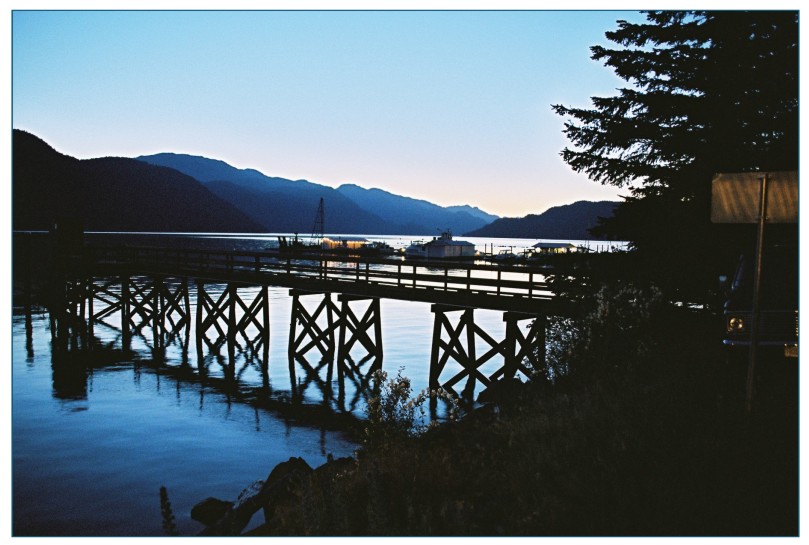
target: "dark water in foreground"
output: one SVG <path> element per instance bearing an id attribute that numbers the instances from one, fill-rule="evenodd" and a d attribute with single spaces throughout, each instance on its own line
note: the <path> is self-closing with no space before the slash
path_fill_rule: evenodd
<path id="1" fill-rule="evenodd" d="M 326 367 L 318 368 L 319 361 L 293 364 L 291 373 L 287 351 L 292 301 L 286 289 L 269 288 L 271 335 L 266 373 L 254 353 L 236 353 L 236 381 L 226 380 L 226 359 L 205 347 L 200 374 L 193 325 L 171 338 L 164 350 L 155 349 L 148 326 L 132 337 L 126 350 L 116 315 L 94 328 L 93 351 L 53 347 L 51 325 L 47 312 L 35 309 L 29 318 L 17 307 L 12 318 L 12 533 L 17 536 L 162 536 L 159 487 L 166 487 L 181 535 L 195 535 L 203 526 L 189 518 L 192 505 L 210 496 L 232 500 L 250 483 L 265 478 L 276 464 L 298 455 L 315 468 L 331 456 L 350 456 L 357 446 L 338 428 L 290 419 L 263 400 L 287 402 L 296 396 L 307 406 L 326 407 L 330 413 L 364 417 L 365 398 L 353 382 L 345 382 L 342 400 L 325 394 L 339 390 L 335 375 L 329 384 Z M 384 370 L 393 375 L 402 367 L 417 391 L 427 386 L 433 318 L 429 304 L 386 300 L 381 303 Z M 502 312 L 476 311 L 475 321 L 496 339 L 503 336 Z M 503 362 L 495 358 L 480 369 L 488 375 Z M 207 286 L 215 297 L 224 287 Z M 197 302 L 191 289 L 192 317 Z M 239 239 L 236 244 L 250 247 L 250 243 Z M 242 295 L 250 300 L 250 289 Z"/>
<path id="2" fill-rule="evenodd" d="M 355 446 L 338 433 L 288 423 L 270 411 L 255 408 L 198 379 L 182 380 L 158 368 L 142 353 L 111 352 L 89 369 L 80 361 L 53 361 L 47 315 L 33 317 L 31 347 L 26 347 L 25 318 L 15 315 L 13 324 L 12 443 L 13 471 L 13 535 L 162 535 L 158 488 L 166 485 L 181 534 L 195 534 L 202 526 L 189 518 L 190 508 L 208 495 L 233 500 L 247 484 L 266 477 L 274 465 L 294 455 L 303 457 L 312 467 L 323 463 L 330 452 L 335 456 L 350 455 Z"/>

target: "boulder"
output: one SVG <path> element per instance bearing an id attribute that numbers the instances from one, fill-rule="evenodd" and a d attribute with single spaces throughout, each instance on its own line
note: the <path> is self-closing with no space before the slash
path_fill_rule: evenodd
<path id="1" fill-rule="evenodd" d="M 270 528 L 277 525 L 285 524 L 289 521 L 283 521 L 286 511 L 284 506 L 290 502 L 295 501 L 302 495 L 304 480 L 313 473 L 313 469 L 301 458 L 290 458 L 289 460 L 277 465 L 272 471 L 266 480 L 263 492 L 264 505 L 265 527 Z"/>
<path id="2" fill-rule="evenodd" d="M 291 458 L 287 461 L 280 463 L 275 467 L 266 480 L 256 481 L 244 489 L 229 509 L 222 511 L 222 516 L 211 522 L 213 515 L 205 518 L 210 522 L 203 522 L 208 526 L 199 534 L 207 536 L 239 536 L 254 514 L 260 509 L 264 507 L 265 521 L 267 520 L 268 506 L 276 502 L 285 500 L 295 488 L 299 486 L 302 478 L 309 475 L 314 470 L 301 458 Z"/>
<path id="3" fill-rule="evenodd" d="M 225 516 L 230 511 L 233 506 L 233 502 L 226 501 L 211 497 L 209 497 L 195 504 L 191 511 L 191 518 L 207 526 L 211 526 L 215 524 Z"/>
<path id="4" fill-rule="evenodd" d="M 256 512 L 263 508 L 265 520 L 264 525 L 248 533 L 252 535 L 271 535 L 281 529 L 287 530 L 298 525 L 301 521 L 295 520 L 295 513 L 311 477 L 330 478 L 353 469 L 356 463 L 352 457 L 332 459 L 314 470 L 301 458 L 294 457 L 275 466 L 266 479 L 254 482 L 242 491 L 235 502 L 227 502 L 213 498 L 209 498 L 195 505 L 192 511 L 192 518 L 201 522 L 207 526 L 200 534 L 210 536 L 234 536 L 240 534 Z"/>
<path id="5" fill-rule="evenodd" d="M 516 400 L 523 391 L 525 385 L 517 378 L 503 378 L 490 384 L 489 387 L 480 393 L 477 401 L 481 403 L 490 403 L 501 404 Z"/>

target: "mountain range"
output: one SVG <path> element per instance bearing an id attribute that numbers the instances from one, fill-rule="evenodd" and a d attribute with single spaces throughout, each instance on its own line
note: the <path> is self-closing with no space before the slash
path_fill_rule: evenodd
<path id="1" fill-rule="evenodd" d="M 566 207 L 555 207 L 540 215 L 530 215 L 525 218 L 501 218 L 469 205 L 443 207 L 426 201 L 398 195 L 379 189 L 366 189 L 350 183 L 334 188 L 306 181 L 271 177 L 253 169 L 239 169 L 219 160 L 184 154 L 164 153 L 134 158 L 110 157 L 80 160 L 60 153 L 35 135 L 16 129 L 13 133 L 13 230 L 47 230 L 58 217 L 79 220 L 87 231 L 220 232 L 311 233 L 321 197 L 325 205 L 325 233 L 436 235 L 439 230 L 449 229 L 458 235 L 504 237 L 587 239 L 586 229 L 595 225 L 598 215 L 610 215 L 615 203 L 582 201 Z"/>
<path id="2" fill-rule="evenodd" d="M 14 130 L 12 146 L 12 198 L 14 230 L 49 230 L 54 222 L 68 219 L 81 224 L 87 231 L 261 232 L 263 227 L 230 204 L 217 197 L 193 178 L 177 171 L 126 158 L 102 158 L 81 160 L 59 153 L 38 137 L 20 130 Z"/>
<path id="3" fill-rule="evenodd" d="M 377 189 L 364 189 L 354 185 L 343 185 L 337 189 L 303 180 L 292 180 L 267 176 L 253 169 L 239 169 L 221 161 L 198 156 L 168 153 L 136 157 L 149 164 L 172 168 L 198 180 L 215 195 L 233 205 L 270 232 L 294 232 L 311 233 L 320 199 L 324 199 L 325 216 L 324 231 L 331 233 L 359 234 L 364 233 L 430 235 L 437 234 L 439 229 L 448 228 L 457 234 L 482 227 L 498 217 L 469 206 L 443 207 L 424 201 L 401 196 Z"/>
<path id="4" fill-rule="evenodd" d="M 500 218 L 479 229 L 466 233 L 468 236 L 483 237 L 530 238 L 570 240 L 582 240 L 593 239 L 588 230 L 597 225 L 599 217 L 611 217 L 618 202 L 608 201 L 579 201 L 574 203 L 550 208 L 541 214 L 531 214 L 521 218 Z"/>

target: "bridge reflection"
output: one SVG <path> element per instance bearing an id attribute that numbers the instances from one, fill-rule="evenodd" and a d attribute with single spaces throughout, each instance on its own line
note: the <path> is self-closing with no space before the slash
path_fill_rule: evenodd
<path id="1" fill-rule="evenodd" d="M 267 329 L 260 323 L 239 329 L 235 336 L 218 311 L 220 320 L 205 320 L 202 327 L 196 327 L 189 312 L 162 312 L 159 294 L 162 289 L 148 279 L 136 278 L 113 283 L 108 279 L 96 280 L 94 290 L 101 294 L 90 306 L 94 310 L 84 313 L 49 312 L 54 397 L 66 401 L 86 400 L 94 372 L 103 369 L 131 369 L 137 383 L 144 371 L 175 382 L 178 393 L 190 386 L 198 393 L 201 410 L 207 393 L 213 392 L 227 403 L 244 403 L 259 409 L 273 410 L 288 421 L 329 429 L 341 429 L 358 424 L 371 391 L 372 373 L 381 366 L 381 352 L 363 353 L 373 335 L 346 348 L 340 355 L 339 373 L 336 350 L 315 350 L 312 341 L 299 343 L 298 349 L 288 351 L 289 384 L 272 383 L 269 374 L 269 346 Z M 27 358 L 33 358 L 31 311 L 29 306 L 26 310 L 26 336 Z M 223 301 L 242 295 L 227 288 L 209 298 L 221 308 Z M 268 298 L 259 289 L 259 295 L 245 309 L 267 307 Z M 169 291 L 176 301 L 183 289 L 176 280 L 169 280 Z M 364 320 L 378 310 L 378 302 L 366 303 L 369 308 L 364 315 Z M 297 328 L 303 338 L 318 330 Z M 129 302 L 122 302 L 121 293 L 130 292 Z M 244 317 L 245 312 L 237 312 L 237 317 Z"/>
<path id="2" fill-rule="evenodd" d="M 54 358 L 55 390 L 69 396 L 81 395 L 80 372 L 66 370 L 69 359 L 86 359 L 91 370 L 104 351 L 121 354 L 176 378 L 210 384 L 227 397 L 259 405 L 289 408 L 316 406 L 334 415 L 353 415 L 363 410 L 370 394 L 373 375 L 383 364 L 382 320 L 379 296 L 351 293 L 290 288 L 291 310 L 287 354 L 289 374 L 289 388 L 272 387 L 269 374 L 270 304 L 267 284 L 220 278 L 221 270 L 210 277 L 190 278 L 163 274 L 120 275 L 97 277 L 90 274 L 64 274 L 52 283 L 48 302 Z M 494 338 L 475 322 L 474 308 L 436 303 L 430 306 L 434 316 L 428 388 L 441 389 L 471 402 L 477 387 L 487 387 L 497 380 L 531 373 L 525 362 L 541 367 L 544 351 L 535 347 L 544 345 L 544 315 L 540 312 L 504 311 L 505 339 Z M 493 372 L 484 370 L 484 363 L 502 359 Z M 531 322 L 525 336 L 522 325 Z M 437 404 L 431 403 L 434 418 Z"/>
<path id="3" fill-rule="evenodd" d="M 197 395 L 200 412 L 204 409 L 206 398 L 212 394 L 229 408 L 235 403 L 251 406 L 256 410 L 270 410 L 290 426 L 301 425 L 328 430 L 345 430 L 360 425 L 362 404 L 356 403 L 347 407 L 331 393 L 335 388 L 317 370 L 328 362 L 313 365 L 304 357 L 299 356 L 290 361 L 290 385 L 272 385 L 268 372 L 267 350 L 256 350 L 245 344 L 239 349 L 228 351 L 226 339 L 217 338 L 205 343 L 203 353 L 195 355 L 189 348 L 190 330 L 189 324 L 180 324 L 172 330 L 166 331 L 162 341 L 155 344 L 151 326 L 137 327 L 126 336 L 115 324 L 94 323 L 94 335 L 74 321 L 69 327 L 50 317 L 51 347 L 52 394 L 55 399 L 67 402 L 86 401 L 95 375 L 101 370 L 131 372 L 134 382 L 140 385 L 143 374 L 148 373 L 156 378 L 155 386 L 160 392 L 168 380 L 179 396 Z M 33 327 L 26 327 L 27 358 L 34 359 Z M 31 321 L 30 312 L 26 314 L 26 324 Z M 260 423 L 256 415 L 256 427 Z"/>

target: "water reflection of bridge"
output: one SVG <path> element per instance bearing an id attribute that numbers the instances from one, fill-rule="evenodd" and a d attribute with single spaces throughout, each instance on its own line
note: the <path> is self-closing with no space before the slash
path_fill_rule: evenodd
<path id="1" fill-rule="evenodd" d="M 179 347 L 180 360 L 187 364 L 193 328 L 198 374 L 203 377 L 214 363 L 222 369 L 222 379 L 234 383 L 251 367 L 266 379 L 270 338 L 270 304 L 267 286 L 287 287 L 292 300 L 288 349 L 292 399 L 300 399 L 306 389 L 314 385 L 327 402 L 334 402 L 340 410 L 353 411 L 368 388 L 371 374 L 383 364 L 381 298 L 429 302 L 434 316 L 429 379 L 430 388 L 442 388 L 453 393 L 465 381 L 463 392 L 471 397 L 477 384 L 485 387 L 502 378 L 529 373 L 529 365 L 543 365 L 544 347 L 545 317 L 556 310 L 541 271 L 529 268 L 466 264 L 405 263 L 401 261 L 369 261 L 343 257 L 338 260 L 283 258 L 267 253 L 131 248 L 87 248 L 59 277 L 57 295 L 50 303 L 55 337 L 76 338 L 75 332 L 84 328 L 91 339 L 96 327 L 118 327 L 122 348 L 129 349 L 134 338 L 149 345 L 158 362 L 168 348 Z M 496 340 L 475 322 L 475 309 L 502 310 L 506 337 Z M 480 367 L 498 357 L 503 361 L 493 373 L 483 373 Z M 346 384 L 354 396 L 348 401 Z M 451 366 L 457 371 L 444 378 Z M 337 392 L 331 391 L 336 374 Z"/>

